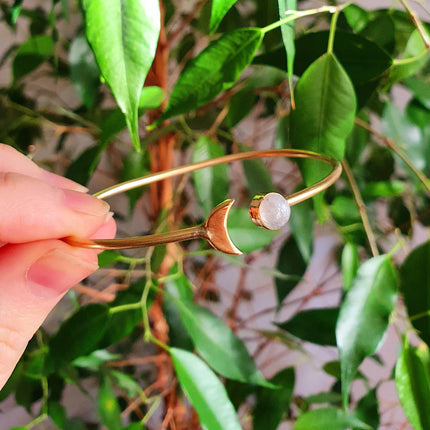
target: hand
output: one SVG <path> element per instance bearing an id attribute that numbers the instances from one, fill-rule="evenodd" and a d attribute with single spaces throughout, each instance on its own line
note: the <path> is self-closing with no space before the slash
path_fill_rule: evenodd
<path id="1" fill-rule="evenodd" d="M 109 238 L 115 236 L 115 224 L 110 213 L 108 204 L 87 194 L 85 188 L 69 180 L 43 170 L 23 155 L 8 146 L 0 144 L 0 388 L 5 384 L 29 341 L 54 306 L 71 287 L 98 269 L 96 250 L 74 248 L 64 243 L 61 238 L 72 235 L 80 237 L 104 237 Z"/>

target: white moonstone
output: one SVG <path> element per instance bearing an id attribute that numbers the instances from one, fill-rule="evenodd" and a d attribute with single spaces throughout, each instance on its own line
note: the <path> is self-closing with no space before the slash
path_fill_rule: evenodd
<path id="1" fill-rule="evenodd" d="M 286 199 L 282 195 L 273 192 L 269 193 L 264 197 L 259 206 L 259 216 L 261 221 L 266 228 L 272 230 L 277 230 L 281 228 L 288 222 L 290 215 L 290 207 Z"/>

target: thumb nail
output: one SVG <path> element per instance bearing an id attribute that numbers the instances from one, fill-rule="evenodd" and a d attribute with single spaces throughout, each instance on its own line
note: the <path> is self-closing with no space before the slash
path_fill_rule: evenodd
<path id="1" fill-rule="evenodd" d="M 77 256 L 58 249 L 54 249 L 49 251 L 33 263 L 26 273 L 26 278 L 29 288 L 34 295 L 39 297 L 50 298 L 58 297 L 63 294 L 70 288 L 95 271 L 98 267 L 96 261 L 92 262 L 84 259 L 89 255 L 86 251 L 83 254 L 83 259 Z"/>

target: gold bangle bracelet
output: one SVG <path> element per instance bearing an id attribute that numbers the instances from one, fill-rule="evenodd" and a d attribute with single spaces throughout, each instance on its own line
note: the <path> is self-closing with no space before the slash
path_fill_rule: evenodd
<path id="1" fill-rule="evenodd" d="M 263 150 L 238 153 L 198 162 L 159 172 L 118 184 L 94 194 L 96 198 L 104 199 L 129 190 L 201 169 L 221 164 L 266 157 L 279 157 L 315 159 L 327 163 L 331 166 L 331 171 L 327 176 L 315 184 L 297 192 L 285 197 L 277 193 L 271 193 L 255 196 L 252 200 L 250 206 L 250 217 L 256 225 L 273 230 L 281 228 L 288 220 L 290 213 L 290 207 L 314 196 L 332 185 L 339 177 L 342 171 L 341 163 L 330 157 L 309 151 L 288 149 L 281 149 L 277 150 Z M 215 249 L 228 254 L 242 254 L 232 242 L 227 232 L 227 221 L 230 210 L 234 203 L 234 199 L 229 199 L 215 207 L 203 224 L 188 228 L 165 233 L 119 239 L 84 239 L 73 237 L 69 237 L 62 239 L 67 243 L 73 246 L 104 250 L 109 249 L 125 249 L 147 247 L 174 242 L 178 242 L 198 238 L 207 240 Z"/>

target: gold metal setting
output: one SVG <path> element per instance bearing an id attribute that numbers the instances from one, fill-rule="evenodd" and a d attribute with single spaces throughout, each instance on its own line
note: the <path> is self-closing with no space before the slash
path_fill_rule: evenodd
<path id="1" fill-rule="evenodd" d="M 288 205 L 292 206 L 314 196 L 332 185 L 339 177 L 342 171 L 341 164 L 333 158 L 323 155 L 308 151 L 288 149 L 253 151 L 228 155 L 182 166 L 166 171 L 159 172 L 118 184 L 94 194 L 97 198 L 104 199 L 126 191 L 176 176 L 185 174 L 200 169 L 226 163 L 266 157 L 279 157 L 315 159 L 329 164 L 332 170 L 324 179 L 311 186 L 285 197 Z M 120 239 L 84 239 L 73 237 L 69 237 L 62 239 L 67 243 L 73 246 L 104 250 L 109 249 L 125 249 L 147 247 L 174 242 L 178 242 L 198 238 L 207 240 L 215 249 L 228 254 L 242 254 L 232 242 L 228 234 L 227 221 L 234 200 L 230 199 L 220 204 L 212 210 L 204 224 L 180 230 L 158 234 Z M 265 194 L 254 197 L 250 205 L 250 215 L 253 222 L 257 225 L 268 228 L 261 219 L 259 212 L 259 207 Z"/>

